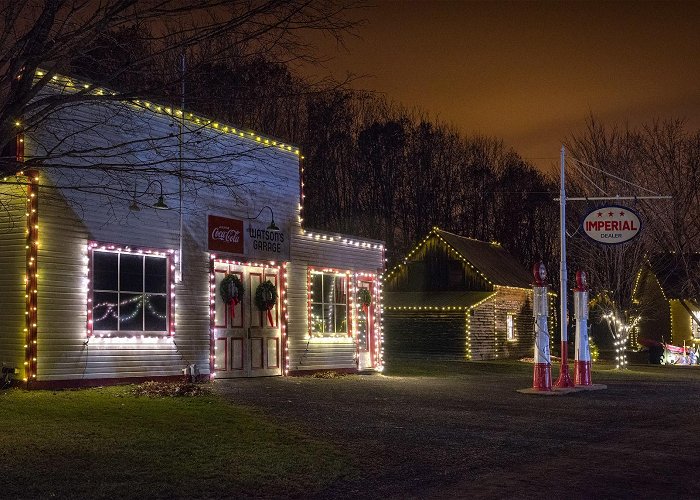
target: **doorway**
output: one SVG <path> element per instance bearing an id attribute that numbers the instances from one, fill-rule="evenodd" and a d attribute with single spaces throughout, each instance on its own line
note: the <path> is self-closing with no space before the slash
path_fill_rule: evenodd
<path id="1" fill-rule="evenodd" d="M 252 265 L 216 260 L 214 264 L 214 308 L 213 315 L 214 329 L 214 367 L 217 378 L 252 377 L 282 375 L 282 349 L 280 305 L 280 266 Z M 219 292 L 221 281 L 229 274 L 236 275 L 244 287 L 244 293 L 237 303 L 224 304 Z M 277 301 L 269 311 L 261 311 L 256 304 L 255 297 L 258 286 L 265 281 L 269 281 L 277 288 Z"/>
<path id="2" fill-rule="evenodd" d="M 375 288 L 373 279 L 359 277 L 356 284 L 358 293 L 362 290 L 369 292 L 370 302 L 367 304 L 358 304 L 356 315 L 356 331 L 357 347 L 358 367 L 359 371 L 373 369 L 376 365 L 376 360 L 377 342 L 375 336 Z"/>

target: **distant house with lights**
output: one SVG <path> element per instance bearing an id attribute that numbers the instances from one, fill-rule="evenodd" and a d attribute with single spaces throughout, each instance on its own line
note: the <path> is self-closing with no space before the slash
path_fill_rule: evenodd
<path id="1" fill-rule="evenodd" d="M 532 354 L 534 339 L 533 329 L 531 277 L 521 264 L 499 244 L 475 240 L 435 228 L 404 258 L 402 263 L 386 274 L 384 287 L 385 309 L 385 344 L 387 359 L 404 357 L 433 359 L 484 360 L 499 358 L 516 358 Z"/>
<path id="2" fill-rule="evenodd" d="M 98 383 L 182 376 L 184 370 L 216 378 L 270 376 L 322 370 L 379 370 L 383 368 L 380 292 L 385 250 L 382 242 L 304 229 L 301 157 L 297 148 L 265 136 L 145 101 L 113 102 L 78 100 L 53 112 L 36 126 L 24 128 L 18 135 L 14 154 L 21 166 L 0 185 L 0 292 L 4 303 L 0 326 L 0 363 L 31 387 Z M 56 75 L 52 92 L 75 92 L 83 83 Z M 235 185 L 221 185 L 216 179 L 231 178 L 234 171 Z M 90 94 L 106 91 L 95 87 Z"/>
<path id="3" fill-rule="evenodd" d="M 640 338 L 682 346 L 700 342 L 700 298 L 696 291 L 692 291 L 687 275 L 700 276 L 700 254 L 658 253 L 649 256 L 637 275 L 637 280 L 633 295 L 633 302 L 639 309 L 641 316 L 638 326 L 632 334 L 632 344 L 636 345 Z"/>

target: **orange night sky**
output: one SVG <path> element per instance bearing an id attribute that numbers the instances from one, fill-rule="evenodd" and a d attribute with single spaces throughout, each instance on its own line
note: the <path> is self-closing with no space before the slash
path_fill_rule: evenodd
<path id="1" fill-rule="evenodd" d="M 590 112 L 607 123 L 638 123 L 656 118 L 685 118 L 690 129 L 700 129 L 700 2 L 477 2 L 455 1 L 376 1 L 373 7 L 364 8 L 358 15 L 367 21 L 354 38 L 348 38 L 344 50 L 327 41 L 320 44 L 322 55 L 332 58 L 316 74 L 329 71 L 338 79 L 349 73 L 366 76 L 353 86 L 377 91 L 409 107 L 414 105 L 445 121 L 453 123 L 466 133 L 476 132 L 499 137 L 543 169 L 555 163 L 562 139 L 581 128 Z"/>

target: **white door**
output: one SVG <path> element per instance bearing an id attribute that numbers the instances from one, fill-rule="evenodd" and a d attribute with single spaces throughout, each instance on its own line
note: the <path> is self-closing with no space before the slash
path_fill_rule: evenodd
<path id="1" fill-rule="evenodd" d="M 215 370 L 217 378 L 246 377 L 281 375 L 282 371 L 281 360 L 281 318 L 279 313 L 280 277 L 279 267 L 237 265 L 215 260 L 214 270 L 215 276 L 214 347 Z M 241 301 L 235 305 L 224 305 L 219 292 L 219 286 L 224 277 L 230 273 L 236 274 L 245 287 L 244 294 Z M 277 304 L 269 311 L 260 311 L 255 305 L 255 291 L 262 282 L 270 280 L 278 290 Z"/>
<path id="2" fill-rule="evenodd" d="M 357 341 L 358 369 L 363 370 L 372 368 L 376 365 L 373 358 L 376 348 L 376 341 L 374 333 L 374 306 L 375 297 L 373 293 L 374 287 L 373 281 L 369 279 L 359 279 L 357 283 L 357 290 L 366 289 L 370 294 L 371 300 L 370 304 L 365 306 L 358 304 L 356 313 L 357 317 L 356 323 L 357 329 L 356 335 Z"/>

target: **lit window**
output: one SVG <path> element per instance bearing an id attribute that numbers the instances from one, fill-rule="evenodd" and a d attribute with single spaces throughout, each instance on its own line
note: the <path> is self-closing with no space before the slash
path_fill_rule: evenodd
<path id="1" fill-rule="evenodd" d="M 512 341 L 516 340 L 515 336 L 514 321 L 514 314 L 512 313 L 507 313 L 506 321 L 507 339 L 508 341 Z"/>
<path id="2" fill-rule="evenodd" d="M 695 318 L 691 317 L 691 325 L 692 335 L 694 339 L 700 339 L 700 325 L 696 320 Z M 700 311 L 693 311 L 694 316 L 696 317 L 700 317 Z"/>
<path id="3" fill-rule="evenodd" d="M 113 334 L 156 333 L 163 334 L 168 333 L 168 314 L 169 310 L 168 289 L 168 258 L 164 257 L 138 254 L 98 251 L 94 250 L 92 261 L 92 305 L 93 330 Z"/>
<path id="4" fill-rule="evenodd" d="M 349 335 L 348 324 L 348 297 L 347 293 L 348 279 L 345 274 L 331 273 L 312 271 L 310 277 L 310 288 L 311 316 L 310 333 L 312 337 L 345 337 Z"/>

